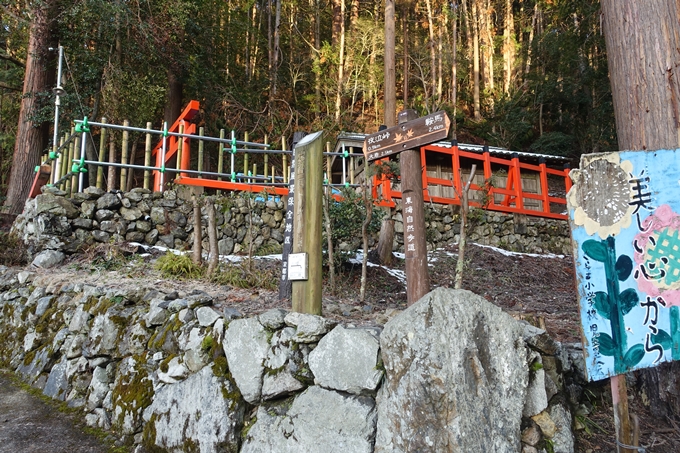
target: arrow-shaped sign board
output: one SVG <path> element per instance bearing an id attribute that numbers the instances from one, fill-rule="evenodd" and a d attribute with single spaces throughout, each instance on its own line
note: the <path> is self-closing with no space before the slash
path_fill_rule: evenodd
<path id="1" fill-rule="evenodd" d="M 406 150 L 415 148 L 444 139 L 448 136 L 450 121 L 445 111 L 440 111 L 435 113 L 391 127 L 367 136 L 364 141 L 363 151 L 369 162 Z"/>

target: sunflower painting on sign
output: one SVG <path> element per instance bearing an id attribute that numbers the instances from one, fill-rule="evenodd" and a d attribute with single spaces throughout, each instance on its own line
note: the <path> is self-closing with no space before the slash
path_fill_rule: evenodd
<path id="1" fill-rule="evenodd" d="M 661 362 L 680 359 L 680 196 L 680 150 L 625 152 L 583 155 L 579 169 L 569 173 L 574 183 L 567 197 L 573 244 L 586 368 L 589 380 L 598 380 L 639 368 L 652 367 Z"/>

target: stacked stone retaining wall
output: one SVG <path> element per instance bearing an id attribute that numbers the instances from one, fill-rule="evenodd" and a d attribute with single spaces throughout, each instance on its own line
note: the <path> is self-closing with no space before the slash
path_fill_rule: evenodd
<path id="1" fill-rule="evenodd" d="M 11 369 L 44 394 L 80 410 L 89 425 L 111 431 L 134 452 L 353 452 L 444 451 L 447 445 L 457 451 L 538 452 L 550 444 L 554 453 L 573 453 L 570 412 L 565 389 L 579 359 L 578 350 L 571 354 L 544 332 L 512 318 L 482 298 L 466 291 L 436 290 L 383 326 L 340 325 L 323 317 L 274 309 L 246 318 L 211 294 L 201 291 L 176 292 L 155 286 L 110 287 L 84 283 L 46 271 L 38 272 L 0 267 L 0 364 Z"/>
<path id="2" fill-rule="evenodd" d="M 15 221 L 14 228 L 28 245 L 33 254 L 47 249 L 70 253 L 82 250 L 83 246 L 99 243 L 127 241 L 187 250 L 192 248 L 194 235 L 193 206 L 188 189 L 182 187 L 160 193 L 136 188 L 128 192 L 107 192 L 91 187 L 69 199 L 65 193 L 54 188 L 46 187 L 44 193 L 27 202 L 23 213 Z M 279 251 L 284 238 L 284 206 L 281 200 L 261 200 L 237 196 L 216 197 L 218 243 L 219 253 L 223 255 L 242 252 L 249 247 L 252 236 L 252 251 Z M 520 215 L 511 215 L 475 209 L 469 215 L 468 241 L 523 252 L 569 254 L 571 249 L 567 222 Z M 428 247 L 436 248 L 458 243 L 460 231 L 460 216 L 454 206 L 426 205 L 426 219 Z M 395 222 L 395 236 L 393 250 L 403 252 L 403 219 L 400 206 L 389 213 Z M 203 250 L 209 249 L 206 231 L 207 212 L 202 208 L 202 228 Z M 351 242 L 340 244 L 340 250 L 357 250 L 362 240 L 358 237 Z M 377 232 L 369 240 L 370 248 L 377 242 Z"/>

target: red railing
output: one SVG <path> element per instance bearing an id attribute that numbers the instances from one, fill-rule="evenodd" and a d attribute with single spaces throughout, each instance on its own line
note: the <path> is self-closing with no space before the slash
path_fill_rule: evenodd
<path id="1" fill-rule="evenodd" d="M 476 181 L 471 184 L 469 196 L 470 206 L 508 213 L 516 213 L 556 219 L 566 219 L 566 198 L 550 195 L 549 179 L 553 178 L 566 195 L 570 187 L 569 168 L 560 169 L 548 168 L 544 159 L 539 160 L 539 165 L 521 162 L 517 153 L 509 159 L 492 156 L 489 152 L 479 153 L 460 150 L 456 144 L 450 147 L 432 145 L 421 147 L 422 179 L 425 202 L 453 205 L 461 205 L 461 191 L 464 184 L 461 180 L 461 168 L 469 173 L 471 164 L 477 164 Z M 173 178 L 174 183 L 223 190 L 262 192 L 284 196 L 288 194 L 288 187 L 230 181 L 192 176 L 181 172 Z M 162 162 L 162 139 L 154 150 L 156 167 L 162 168 L 177 154 L 179 142 L 182 147 L 179 170 L 190 170 L 190 139 L 168 136 L 166 145 L 165 163 Z M 390 179 L 373 177 L 373 196 L 379 206 L 394 207 L 401 194 Z M 190 123 L 198 111 L 198 101 L 191 101 L 168 131 L 178 133 L 181 126 L 185 134 L 194 134 L 197 125 Z M 428 153 L 441 161 L 441 155 L 450 156 L 450 164 L 442 166 L 451 171 L 447 178 L 428 175 L 427 162 Z M 154 190 L 160 190 L 160 171 L 154 171 Z M 442 195 L 447 188 L 450 196 Z"/>
<path id="2" fill-rule="evenodd" d="M 478 153 L 460 150 L 457 146 L 446 147 L 431 145 L 421 147 L 422 179 L 425 202 L 461 205 L 461 191 L 464 184 L 461 180 L 461 159 L 476 164 L 478 169 L 476 175 L 482 175 L 485 183 L 479 184 L 473 183 L 470 187 L 470 205 L 490 210 L 558 219 L 567 219 L 565 197 L 551 196 L 548 182 L 550 177 L 559 178 L 558 184 L 564 183 L 565 195 L 570 188 L 569 168 L 560 169 L 548 168 L 543 158 L 538 165 L 521 162 L 516 154 L 510 159 L 491 156 L 490 152 Z M 379 206 L 392 207 L 396 206 L 395 199 L 401 199 L 401 192 L 393 188 L 393 182 L 387 178 L 379 179 L 375 176 L 373 194 Z M 427 152 L 449 155 L 451 159 L 451 178 L 445 179 L 428 175 L 426 156 Z M 450 188 L 451 196 L 430 195 L 433 187 Z M 502 188 L 493 183 L 494 179 L 499 179 L 499 173 L 506 181 Z M 522 188 L 530 180 L 536 181 L 534 191 Z"/>

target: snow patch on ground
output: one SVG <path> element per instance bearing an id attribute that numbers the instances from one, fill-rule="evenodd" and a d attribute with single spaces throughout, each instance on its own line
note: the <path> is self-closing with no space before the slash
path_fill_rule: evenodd
<path id="1" fill-rule="evenodd" d="M 487 245 L 477 244 L 473 244 L 479 247 L 491 249 L 506 256 L 525 256 L 543 258 L 557 258 L 561 259 L 565 257 L 564 255 L 550 254 L 552 253 L 544 254 L 522 253 L 518 252 L 514 252 L 495 247 Z"/>
<path id="2" fill-rule="evenodd" d="M 384 269 L 387 273 L 393 276 L 399 280 L 402 284 L 406 285 L 406 277 L 405 272 L 401 270 L 395 269 L 373 263 L 367 261 L 367 266 L 374 267 L 380 267 Z M 363 263 L 363 250 L 359 249 L 355 257 L 349 259 L 349 262 L 360 265 Z M 404 254 L 392 253 L 399 258 L 404 259 Z"/>

